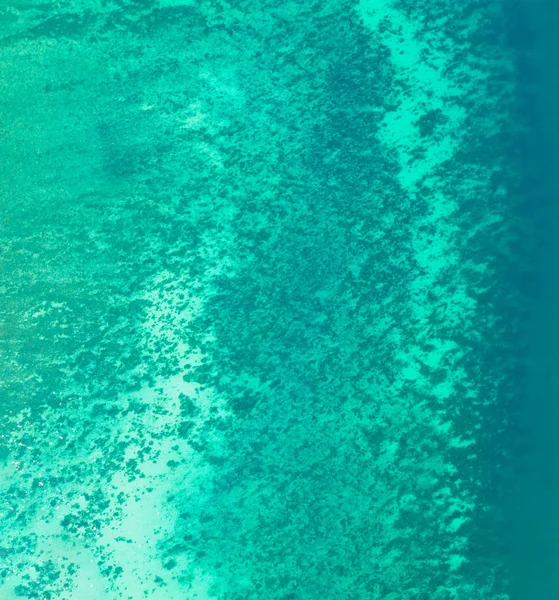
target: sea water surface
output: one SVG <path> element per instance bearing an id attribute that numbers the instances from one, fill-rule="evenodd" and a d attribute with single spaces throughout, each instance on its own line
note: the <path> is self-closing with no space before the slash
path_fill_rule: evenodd
<path id="1" fill-rule="evenodd" d="M 553 112 L 552 84 L 538 59 L 553 61 L 537 28 L 549 28 L 548 6 L 503 0 L 397 0 L 249 1 L 206 0 L 5 0 L 0 8 L 0 599 L 80 600 L 552 600 L 559 597 L 554 545 L 541 542 L 545 531 L 558 530 L 551 481 L 556 387 L 537 388 L 539 356 L 556 356 L 550 320 L 554 316 L 552 235 L 553 155 L 535 141 Z"/>
<path id="2" fill-rule="evenodd" d="M 559 112 L 556 107 L 559 96 L 559 4 L 552 0 L 527 0 L 517 5 L 518 20 L 509 30 L 510 47 L 517 53 L 518 74 L 517 89 L 528 134 L 523 137 L 522 185 L 523 208 L 519 215 L 532 232 L 523 238 L 530 241 L 531 250 L 518 255 L 519 264 L 532 266 L 524 269 L 530 278 L 512 276 L 522 294 L 526 314 L 520 321 L 520 336 L 517 351 L 520 376 L 517 393 L 519 400 L 506 446 L 510 454 L 512 469 L 501 492 L 499 504 L 504 516 L 501 536 L 505 546 L 507 567 L 512 576 L 510 594 L 512 600 L 539 598 L 547 600 L 559 597 L 559 521 L 557 511 L 559 503 L 559 355 L 557 347 L 559 331 L 559 182 L 557 175 L 559 160 Z"/>

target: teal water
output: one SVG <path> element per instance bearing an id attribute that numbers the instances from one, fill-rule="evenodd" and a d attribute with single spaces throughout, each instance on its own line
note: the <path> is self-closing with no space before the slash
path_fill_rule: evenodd
<path id="1" fill-rule="evenodd" d="M 559 471 L 557 467 L 557 432 L 559 428 L 559 374 L 557 349 L 559 285 L 557 264 L 559 233 L 559 187 L 556 175 L 559 156 L 559 114 L 556 109 L 559 91 L 558 46 L 559 7 L 552 1 L 518 2 L 516 17 L 512 27 L 510 41 L 518 56 L 519 72 L 518 88 L 525 114 L 530 118 L 530 135 L 525 138 L 523 165 L 524 180 L 522 217 L 525 223 L 532 223 L 531 249 L 524 257 L 530 259 L 531 281 L 521 282 L 517 289 L 530 291 L 531 299 L 525 298 L 526 315 L 521 321 L 519 363 L 523 383 L 519 387 L 520 401 L 513 421 L 515 425 L 507 444 L 511 454 L 513 471 L 504 488 L 505 493 L 500 504 L 504 509 L 503 538 L 508 553 L 507 561 L 512 577 L 510 592 L 511 600 L 521 600 L 533 598 L 552 599 L 559 596 L 559 523 L 556 509 L 559 496 Z"/>
<path id="2" fill-rule="evenodd" d="M 518 4 L 446 1 L 237 2 L 60 0 L 50 3 L 13 0 L 0 9 L 0 139 L 2 307 L 0 321 L 1 426 L 0 595 L 1 599 L 308 600 L 514 600 L 527 533 L 510 526 L 531 502 L 517 473 L 534 471 L 516 445 L 527 386 L 519 365 L 527 358 L 524 319 L 534 305 L 535 218 L 527 209 L 526 145 L 534 127 L 522 62 L 534 45 L 515 41 Z"/>

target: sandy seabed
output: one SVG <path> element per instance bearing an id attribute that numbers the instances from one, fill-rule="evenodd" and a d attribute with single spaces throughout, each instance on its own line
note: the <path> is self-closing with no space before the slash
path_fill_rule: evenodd
<path id="1" fill-rule="evenodd" d="M 199 3 L 171 0 L 155 3 L 59 1 L 54 9 L 34 2 L 4 8 L 0 65 L 5 115 L 3 180 L 6 193 L 3 237 L 5 318 L 1 355 L 5 421 L 2 433 L 2 593 L 4 598 L 248 600 L 252 599 L 507 600 L 507 573 L 497 552 L 492 553 L 486 515 L 491 513 L 490 471 L 501 459 L 490 443 L 507 375 L 506 366 L 492 359 L 506 347 L 507 324 L 501 306 L 517 301 L 504 295 L 498 279 L 512 260 L 514 168 L 506 151 L 514 135 L 515 70 L 499 30 L 501 7 L 447 2 Z"/>

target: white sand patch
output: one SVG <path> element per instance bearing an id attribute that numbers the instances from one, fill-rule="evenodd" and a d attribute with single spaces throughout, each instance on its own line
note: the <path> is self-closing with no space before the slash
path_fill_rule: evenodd
<path id="1" fill-rule="evenodd" d="M 195 578 L 190 587 L 191 598 L 209 600 L 210 576 L 196 569 L 192 561 L 183 554 L 172 557 L 177 562 L 172 572 L 162 572 L 160 542 L 172 537 L 179 514 L 176 502 L 169 501 L 169 497 L 181 491 L 198 489 L 207 476 L 209 467 L 203 464 L 186 440 L 179 438 L 174 434 L 181 419 L 180 397 L 184 394 L 192 400 L 198 410 L 192 429 L 195 433 L 203 429 L 212 409 L 222 416 L 228 414 L 227 408 L 210 389 L 201 390 L 199 384 L 185 381 L 181 375 L 159 379 L 153 386 L 131 395 L 129 401 L 139 401 L 151 408 L 142 415 L 140 423 L 121 423 L 118 432 L 119 439 L 141 435 L 144 443 L 148 434 L 153 443 L 148 459 L 136 466 L 142 476 L 132 480 L 124 470 L 114 473 L 111 483 L 114 510 L 122 510 L 122 516 L 105 529 L 99 543 L 104 556 L 110 556 L 125 569 L 112 590 L 126 597 L 139 598 L 158 576 L 163 578 L 165 586 L 151 589 L 149 597 L 158 600 L 184 597 L 185 584 L 175 577 L 188 570 L 195 573 Z M 184 332 L 188 330 L 203 307 L 204 297 L 200 293 L 208 288 L 199 281 L 179 282 L 170 272 L 161 272 L 143 297 L 152 304 L 145 316 L 144 331 L 147 346 L 161 345 L 165 348 L 174 348 L 173 353 L 179 360 L 184 373 L 208 358 L 197 348 L 189 347 L 184 341 Z M 141 448 L 130 444 L 127 449 L 127 459 L 136 457 Z M 221 271 L 217 267 L 205 274 L 210 277 Z M 123 492 L 125 501 L 118 502 L 118 494 Z M 210 431 L 204 430 L 205 440 L 211 438 Z M 212 441 L 217 447 L 220 440 L 214 435 Z M 172 358 L 163 354 L 158 359 Z"/>
<path id="2" fill-rule="evenodd" d="M 158 0 L 157 4 L 160 8 L 173 7 L 178 7 L 195 6 L 196 3 L 195 0 Z"/>
<path id="3" fill-rule="evenodd" d="M 95 433 L 79 444 L 77 455 L 57 450 L 57 442 L 72 443 L 80 435 L 81 422 L 73 429 L 32 431 L 30 411 L 19 412 L 17 430 L 39 440 L 50 440 L 43 451 L 44 472 L 51 478 L 78 468 L 86 473 L 83 479 L 54 488 L 45 486 L 35 518 L 16 533 L 21 536 L 30 535 L 37 541 L 26 572 L 16 568 L 18 556 L 8 562 L 13 574 L 0 591 L 1 598 L 13 596 L 17 585 L 44 586 L 33 564 L 40 565 L 50 561 L 62 570 L 62 581 L 54 584 L 55 588 L 66 582 L 68 591 L 56 592 L 61 600 L 88 598 L 111 600 L 148 597 L 154 600 L 189 597 L 198 600 L 210 600 L 211 577 L 197 568 L 192 559 L 183 553 L 168 557 L 161 544 L 173 539 L 180 503 L 170 496 L 200 489 L 210 467 L 204 465 L 186 439 L 176 433 L 181 420 L 181 395 L 188 396 L 196 409 L 190 420 L 193 434 L 202 433 L 205 440 L 219 447 L 220 441 L 205 424 L 207 419 L 228 415 L 227 407 L 217 399 L 211 389 L 183 379 L 183 375 L 208 359 L 202 352 L 184 341 L 211 290 L 210 280 L 227 266 L 227 261 L 213 262 L 214 250 L 208 246 L 203 252 L 209 263 L 205 281 L 176 280 L 170 272 L 162 272 L 154 279 L 143 297 L 151 305 L 145 314 L 143 329 L 145 348 L 154 361 L 172 360 L 180 365 L 180 374 L 156 379 L 151 386 L 134 393 L 116 397 L 111 405 L 120 411 L 113 421 L 101 415 Z M 121 468 L 107 467 L 104 453 L 116 447 L 125 447 Z M 21 462 L 11 461 L 2 468 L 3 481 L 21 480 Z M 100 514 L 89 496 L 100 488 L 107 505 Z M 27 510 L 25 502 L 13 506 L 5 504 L 0 512 L 19 514 Z M 45 407 L 43 423 L 56 423 L 60 413 Z M 69 514 L 79 523 L 70 531 L 62 524 Z M 206 343 L 212 334 L 201 332 L 200 339 Z M 189 575 L 188 584 L 180 577 L 187 571 Z M 170 557 L 174 565 L 165 566 Z"/>
<path id="4" fill-rule="evenodd" d="M 410 94 L 399 93 L 396 110 L 387 113 L 384 118 L 381 136 L 382 141 L 390 148 L 397 151 L 400 165 L 400 184 L 411 193 L 418 182 L 445 161 L 451 158 L 460 143 L 459 129 L 467 114 L 465 110 L 448 100 L 453 97 L 458 97 L 466 92 L 445 75 L 445 66 L 450 60 L 449 53 L 437 49 L 447 47 L 452 42 L 447 39 L 442 26 L 437 39 L 427 43 L 420 37 L 420 23 L 412 22 L 392 5 L 391 0 L 379 1 L 360 0 L 359 11 L 367 27 L 378 33 L 381 23 L 384 30 L 380 36 L 391 52 L 391 59 L 398 78 L 402 78 L 411 89 Z M 420 116 L 431 110 L 439 110 L 447 118 L 446 133 L 433 145 L 425 149 L 426 155 L 419 159 L 413 159 L 415 151 L 424 147 L 417 123 Z M 429 48 L 429 61 L 425 57 L 425 51 Z"/>
<path id="5" fill-rule="evenodd" d="M 462 100 L 478 99 L 481 104 L 489 97 L 486 87 L 491 61 L 500 60 L 489 57 L 485 66 L 475 60 L 456 60 L 457 55 L 468 48 L 482 11 L 475 11 L 467 23 L 461 22 L 459 38 L 449 36 L 448 15 L 425 28 L 419 5 L 412 19 L 400 11 L 393 0 L 360 0 L 356 10 L 372 34 L 371 44 L 383 43 L 388 49 L 396 83 L 387 102 L 391 108 L 384 115 L 378 135 L 389 156 L 396 157 L 399 169 L 398 180 L 402 189 L 402 205 L 409 205 L 411 214 L 421 185 L 421 201 L 429 201 L 429 207 L 411 226 L 411 258 L 416 264 L 416 273 L 409 285 L 411 317 L 406 325 L 387 318 L 378 320 L 375 334 L 381 335 L 398 366 L 399 376 L 391 385 L 379 385 L 376 391 L 383 399 L 379 404 L 379 423 L 386 424 L 387 439 L 383 447 L 382 460 L 405 480 L 408 464 L 397 460 L 397 443 L 403 430 L 421 428 L 432 431 L 425 438 L 443 441 L 449 448 L 472 448 L 472 460 L 477 441 L 473 432 L 462 437 L 454 400 L 460 383 L 462 399 L 479 401 L 477 383 L 459 364 L 464 350 L 452 339 L 454 330 L 462 335 L 469 322 L 475 322 L 478 309 L 476 293 L 481 292 L 470 283 L 473 272 L 484 273 L 486 265 L 466 261 L 464 252 L 471 237 L 503 219 L 499 212 L 481 214 L 465 235 L 453 221 L 455 211 L 472 196 L 488 194 L 489 170 L 483 164 L 450 193 L 444 190 L 445 179 L 454 174 L 450 162 L 465 139 L 468 113 Z M 459 533 L 476 507 L 476 488 L 465 485 L 457 489 L 444 488 L 432 497 L 447 519 L 440 522 L 439 528 L 448 535 L 447 547 L 442 550 L 451 571 L 457 571 L 464 561 L 468 539 Z M 459 463 L 425 454 L 417 459 L 424 474 L 416 478 L 419 487 L 431 488 L 459 470 Z M 373 559 L 384 566 L 383 581 L 397 587 L 399 557 L 379 555 Z M 379 483 L 376 493 L 384 499 L 387 513 L 397 518 L 402 506 L 389 488 Z M 498 131 L 499 121 L 489 116 L 484 124 L 487 131 Z M 449 591 L 441 588 L 439 597 L 448 597 Z M 390 528 L 384 528 L 384 536 L 390 537 Z M 414 500 L 410 496 L 406 506 L 413 506 Z M 393 225 L 387 221 L 382 225 L 389 228 Z"/>
<path id="6" fill-rule="evenodd" d="M 164 407 L 164 414 L 152 409 L 146 412 L 142 421 L 142 430 L 157 439 L 150 452 L 158 458 L 137 465 L 144 477 L 131 480 L 123 470 L 114 474 L 111 480 L 112 495 L 115 511 L 119 506 L 123 516 L 105 528 L 99 542 L 103 555 L 113 557 L 114 563 L 122 566 L 124 571 L 112 590 L 124 596 L 141 597 L 145 589 L 150 588 L 150 598 L 161 600 L 183 596 L 185 587 L 175 577 L 163 571 L 159 543 L 173 535 L 175 524 L 179 515 L 175 505 L 167 498 L 182 488 L 196 488 L 204 479 L 207 470 L 200 463 L 195 452 L 186 441 L 169 434 L 180 420 L 180 408 L 179 397 L 181 392 L 195 398 L 197 384 L 184 382 L 181 375 L 163 381 L 159 381 L 154 388 L 147 389 L 133 396 L 151 407 Z M 209 409 L 213 404 L 210 394 L 201 394 L 198 405 L 201 409 L 198 426 L 202 427 Z M 177 565 L 174 572 L 181 573 L 188 565 L 183 557 L 176 557 Z M 165 587 L 151 589 L 154 579 L 159 576 L 165 580 Z M 137 423 L 129 431 L 129 435 L 138 435 Z M 128 447 L 129 457 L 136 456 L 134 446 Z M 173 470 L 167 465 L 171 461 L 180 462 Z M 118 493 L 124 493 L 124 503 L 118 502 Z M 119 437 L 126 437 L 126 430 L 120 430 Z M 200 578 L 208 584 L 208 578 L 201 573 Z"/>
<path id="7" fill-rule="evenodd" d="M 211 579 L 186 562 L 184 556 L 177 558 L 173 573 L 164 569 L 159 543 L 173 536 L 174 527 L 178 516 L 176 507 L 167 497 L 182 488 L 196 488 L 203 480 L 206 472 L 187 442 L 171 434 L 179 420 L 179 395 L 184 392 L 196 397 L 195 383 L 186 383 L 179 376 L 157 383 L 158 393 L 153 387 L 119 400 L 147 402 L 150 408 L 143 414 L 140 422 L 133 418 L 119 418 L 112 435 L 105 440 L 107 447 L 142 435 L 156 439 L 148 459 L 139 463 L 133 474 L 137 476 L 131 479 L 124 469 L 113 474 L 108 485 L 109 506 L 103 516 L 90 512 L 85 496 L 89 491 L 88 479 L 75 486 L 82 495 L 55 508 L 42 517 L 42 510 L 27 528 L 29 534 L 36 535 L 37 543 L 34 553 L 40 566 L 50 560 L 56 567 L 73 568 L 70 590 L 58 594 L 60 600 L 74 600 L 78 598 L 94 598 L 98 600 L 111 600 L 145 597 L 145 591 L 155 600 L 184 597 L 185 587 L 174 574 L 180 575 L 187 567 L 197 575 L 190 587 L 191 597 L 201 600 L 210 600 L 209 590 Z M 61 523 L 65 515 L 76 507 L 90 514 L 91 520 L 102 518 L 103 522 L 94 540 L 81 528 L 69 535 Z M 38 581 L 39 573 L 31 566 L 24 570 L 18 569 L 2 588 L 1 598 L 16 597 L 14 591 L 18 585 L 28 585 Z M 201 400 L 200 427 L 214 404 L 208 394 L 198 394 Z M 103 571 L 109 566 L 123 570 L 113 582 Z M 140 445 L 128 444 L 126 458 L 135 457 Z M 101 455 L 90 454 L 89 461 L 101 463 Z M 57 493 L 46 491 L 44 505 Z M 172 470 L 167 463 L 172 460 L 180 464 Z M 159 576 L 165 582 L 163 587 L 155 583 Z M 117 513 L 118 517 L 107 519 L 106 515 Z M 12 464 L 8 471 L 17 476 Z M 26 506 L 20 505 L 17 510 L 24 510 Z"/>
<path id="8" fill-rule="evenodd" d="M 460 239 L 458 228 L 449 224 L 449 219 L 458 207 L 460 198 L 449 197 L 438 189 L 443 176 L 437 170 L 453 156 L 462 141 L 462 127 L 468 112 L 455 101 L 462 97 L 482 95 L 487 72 L 465 63 L 457 70 L 452 62 L 457 51 L 467 47 L 469 35 L 477 28 L 477 15 L 471 18 L 468 30 L 462 33 L 462 42 L 449 38 L 443 22 L 433 31 L 423 34 L 421 19 L 411 20 L 396 8 L 392 0 L 361 0 L 357 9 L 366 26 L 390 49 L 392 65 L 397 79 L 405 83 L 401 90 L 395 89 L 391 102 L 395 109 L 385 114 L 379 136 L 389 152 L 396 153 L 400 167 L 399 180 L 412 206 L 420 181 L 432 189 L 429 214 L 412 227 L 414 258 L 419 268 L 416 276 L 410 285 L 414 300 L 411 305 L 421 335 L 429 329 L 428 320 L 436 310 L 438 319 L 457 326 L 473 317 L 478 304 L 458 278 L 465 240 Z M 408 348 L 396 357 L 403 361 L 403 376 L 420 383 L 419 364 L 433 361 L 433 354 L 425 356 L 420 349 L 412 354 Z M 424 139 L 420 133 L 419 118 L 433 110 L 444 118 L 437 126 L 435 136 Z M 456 269 L 455 291 L 450 295 L 446 289 L 438 288 L 438 283 L 449 269 Z M 434 337 L 425 341 L 439 348 L 437 363 L 454 348 L 453 343 Z M 464 192 L 474 189 L 484 190 L 486 173 L 480 173 L 479 182 L 475 177 L 465 183 Z M 482 215 L 478 227 L 470 232 L 470 237 L 503 217 Z M 452 380 L 448 379 L 436 388 L 441 398 L 449 397 L 453 390 Z M 425 389 L 430 386 L 426 380 Z"/>

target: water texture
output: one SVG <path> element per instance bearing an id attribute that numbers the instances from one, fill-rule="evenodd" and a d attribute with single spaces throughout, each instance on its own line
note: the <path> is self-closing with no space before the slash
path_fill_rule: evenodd
<path id="1" fill-rule="evenodd" d="M 522 260 L 530 219 L 523 219 L 523 138 L 527 130 L 517 52 L 509 34 L 514 6 L 477 0 L 241 1 L 8 0 L 0 10 L 0 272 L 0 372 L 2 419 L 0 434 L 0 597 L 69 600 L 322 600 L 510 600 L 510 571 L 497 524 L 503 472 L 511 467 L 507 433 L 518 394 L 516 343 L 530 274 Z"/>

